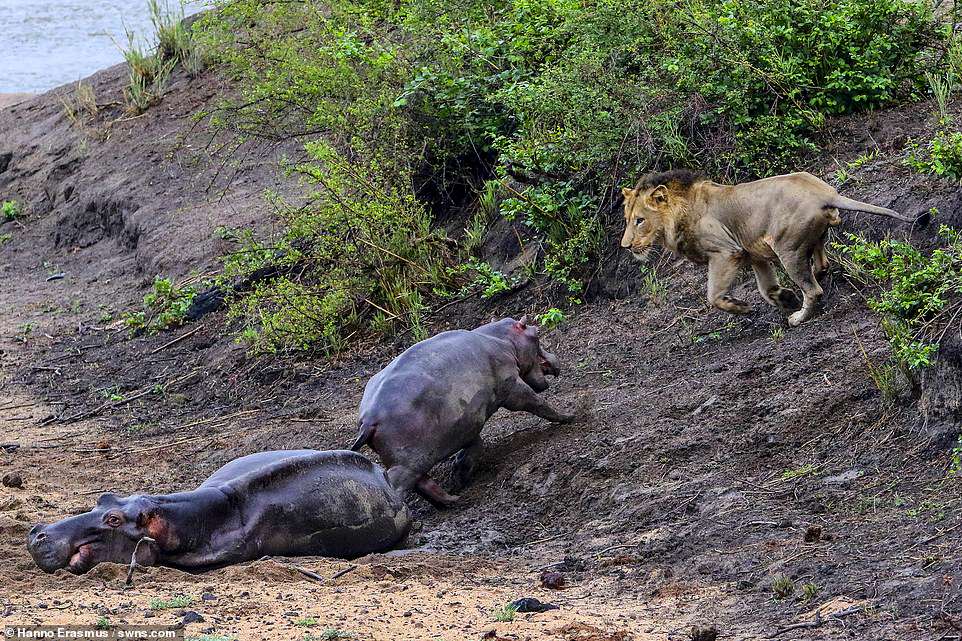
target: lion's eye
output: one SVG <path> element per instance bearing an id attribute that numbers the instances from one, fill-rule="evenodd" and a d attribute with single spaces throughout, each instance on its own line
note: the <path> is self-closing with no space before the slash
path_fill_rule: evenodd
<path id="1" fill-rule="evenodd" d="M 111 527 L 118 527 L 123 523 L 120 517 L 116 515 L 108 515 L 105 519 L 105 524 Z"/>
<path id="2" fill-rule="evenodd" d="M 637 218 L 635 221 L 636 226 L 640 226 L 644 224 L 645 220 L 644 218 Z"/>

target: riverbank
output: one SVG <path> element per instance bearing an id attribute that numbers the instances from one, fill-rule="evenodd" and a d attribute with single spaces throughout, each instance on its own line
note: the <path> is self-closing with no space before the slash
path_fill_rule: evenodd
<path id="1" fill-rule="evenodd" d="M 28 93 L 0 93 L 0 110 L 17 104 L 34 96 L 34 94 Z"/>

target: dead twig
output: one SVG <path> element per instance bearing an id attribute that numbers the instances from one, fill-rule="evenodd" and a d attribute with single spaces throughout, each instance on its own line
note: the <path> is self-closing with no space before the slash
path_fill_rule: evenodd
<path id="1" fill-rule="evenodd" d="M 136 556 L 140 546 L 144 542 L 152 543 L 156 540 L 148 536 L 144 536 L 139 539 L 131 555 L 130 563 L 128 569 L 125 582 L 125 585 L 130 586 L 132 585 L 132 579 L 135 568 L 137 564 L 136 560 Z"/>
<path id="2" fill-rule="evenodd" d="M 200 325 L 192 330 L 156 348 L 150 352 L 151 356 L 188 338 L 204 328 L 204 325 Z"/>

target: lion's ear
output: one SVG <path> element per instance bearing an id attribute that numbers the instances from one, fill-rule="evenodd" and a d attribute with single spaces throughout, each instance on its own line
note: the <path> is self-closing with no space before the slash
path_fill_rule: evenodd
<path id="1" fill-rule="evenodd" d="M 650 209 L 659 209 L 667 204 L 669 196 L 667 188 L 663 185 L 659 185 L 647 196 L 646 203 Z"/>
<path id="2" fill-rule="evenodd" d="M 622 193 L 624 198 L 627 199 L 634 198 L 637 194 L 635 189 L 628 188 L 624 187 L 626 188 L 622 188 Z"/>

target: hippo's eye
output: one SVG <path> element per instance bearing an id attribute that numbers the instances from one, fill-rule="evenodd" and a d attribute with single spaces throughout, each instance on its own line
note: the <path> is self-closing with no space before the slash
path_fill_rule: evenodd
<path id="1" fill-rule="evenodd" d="M 104 522 L 107 526 L 115 528 L 120 526 L 122 523 L 122 519 L 118 515 L 114 514 L 110 514 L 105 517 Z"/>

